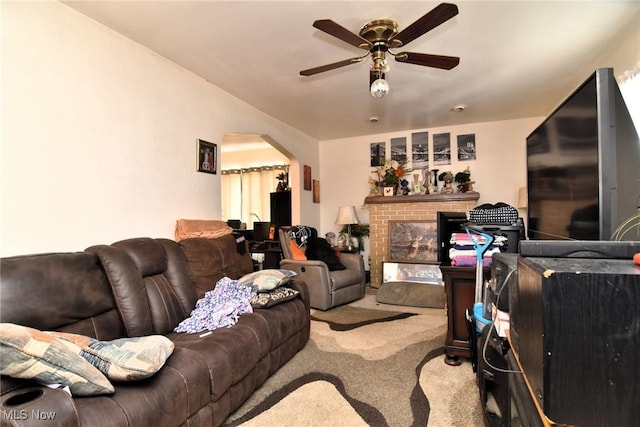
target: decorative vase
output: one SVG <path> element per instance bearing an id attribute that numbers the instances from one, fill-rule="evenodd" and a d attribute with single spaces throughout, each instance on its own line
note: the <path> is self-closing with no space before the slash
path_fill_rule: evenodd
<path id="1" fill-rule="evenodd" d="M 421 191 L 422 187 L 420 183 L 420 174 L 418 173 L 414 173 L 413 176 L 413 188 L 412 193 L 418 195 L 416 194 L 421 194 Z"/>
<path id="2" fill-rule="evenodd" d="M 439 169 L 434 169 L 430 171 L 432 175 L 431 180 L 431 182 L 429 192 L 432 193 L 438 193 L 438 173 Z"/>
<path id="3" fill-rule="evenodd" d="M 431 180 L 429 167 L 422 170 L 423 174 L 422 185 L 423 189 L 424 193 L 422 194 L 429 194 L 430 192 L 430 180 Z"/>

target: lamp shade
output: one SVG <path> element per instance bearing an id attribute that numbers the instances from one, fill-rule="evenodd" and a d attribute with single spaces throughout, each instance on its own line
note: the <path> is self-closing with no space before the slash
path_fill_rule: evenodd
<path id="1" fill-rule="evenodd" d="M 520 209 L 527 209 L 528 205 L 528 201 L 527 188 L 525 187 L 520 187 L 518 193 L 518 206 L 516 206 Z"/>
<path id="2" fill-rule="evenodd" d="M 355 210 L 355 206 L 346 206 L 344 207 L 340 207 L 339 210 L 338 215 L 335 222 L 338 225 L 343 225 L 358 224 L 360 223 Z"/>

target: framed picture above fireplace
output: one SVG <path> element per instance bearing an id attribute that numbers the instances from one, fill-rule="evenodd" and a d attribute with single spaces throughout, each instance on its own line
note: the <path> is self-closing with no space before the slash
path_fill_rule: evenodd
<path id="1" fill-rule="evenodd" d="M 437 222 L 430 220 L 409 220 L 403 221 L 391 220 L 389 223 L 389 261 L 428 263 L 438 263 L 438 251 Z"/>

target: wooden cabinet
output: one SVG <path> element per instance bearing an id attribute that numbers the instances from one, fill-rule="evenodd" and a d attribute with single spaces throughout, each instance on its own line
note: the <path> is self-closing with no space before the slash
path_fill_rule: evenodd
<path id="1" fill-rule="evenodd" d="M 469 329 L 466 318 L 466 310 L 472 311 L 475 301 L 476 267 L 468 267 L 441 266 L 445 287 L 447 307 L 448 325 L 447 333 L 445 343 L 445 363 L 452 365 L 460 365 L 459 357 L 471 359 L 471 338 L 469 334 Z M 490 268 L 483 268 L 483 278 L 488 279 L 490 272 Z"/>

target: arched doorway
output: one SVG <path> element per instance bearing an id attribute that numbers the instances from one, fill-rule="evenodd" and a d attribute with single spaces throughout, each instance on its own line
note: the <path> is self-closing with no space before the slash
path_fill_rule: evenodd
<path id="1" fill-rule="evenodd" d="M 247 229 L 253 229 L 254 222 L 271 222 L 271 193 L 276 191 L 279 182 L 277 178 L 283 174 L 288 174 L 287 185 L 291 185 L 291 176 L 292 160 L 290 154 L 268 135 L 248 134 L 227 134 L 222 138 L 220 159 L 221 179 L 221 204 L 223 220 L 239 220 Z"/>

